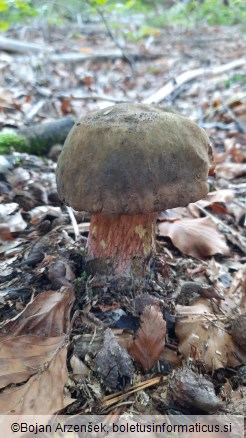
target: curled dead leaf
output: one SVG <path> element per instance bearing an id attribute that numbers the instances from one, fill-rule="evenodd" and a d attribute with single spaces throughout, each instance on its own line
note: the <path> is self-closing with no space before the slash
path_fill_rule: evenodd
<path id="1" fill-rule="evenodd" d="M 72 287 L 63 287 L 60 292 L 54 291 L 46 291 L 41 293 L 30 302 L 24 310 L 14 318 L 6 323 L 0 330 L 0 340 L 9 337 L 15 337 L 28 334 L 46 337 L 52 337 L 59 336 L 69 331 L 70 327 L 69 317 L 71 308 L 74 300 L 74 292 Z"/>
<path id="2" fill-rule="evenodd" d="M 149 371 L 157 362 L 163 349 L 165 344 L 166 328 L 166 323 L 163 319 L 162 312 L 158 307 L 154 306 L 147 306 L 144 310 L 141 316 L 141 326 L 137 333 L 136 337 L 130 344 L 129 342 L 128 350 L 133 359 L 140 364 L 145 371 Z"/>
<path id="3" fill-rule="evenodd" d="M 208 371 L 213 371 L 220 368 L 224 368 L 228 366 L 235 367 L 245 362 L 246 358 L 246 354 L 233 340 L 230 334 L 226 331 L 224 319 L 214 315 L 211 304 L 204 299 L 201 299 L 190 306 L 177 306 L 177 320 L 175 328 L 175 332 L 179 340 L 178 349 L 185 359 L 192 357 L 195 361 L 200 363 Z"/>
<path id="4" fill-rule="evenodd" d="M 0 410 L 1 414 L 35 415 L 42 414 L 53 414 L 75 401 L 64 395 L 64 387 L 68 379 L 68 375 L 66 363 L 67 351 L 67 345 L 64 344 L 61 348 L 55 350 L 52 360 L 44 362 L 38 373 L 32 376 L 27 382 L 20 386 L 16 387 L 12 387 L 5 390 L 0 394 Z"/>
<path id="5" fill-rule="evenodd" d="M 170 238 L 175 246 L 183 253 L 194 257 L 201 258 L 217 254 L 229 255 L 229 249 L 225 241 L 225 238 L 217 231 L 217 227 L 209 217 L 197 219 L 181 219 L 174 222 L 165 221 L 158 223 L 158 236 L 166 236 Z"/>
<path id="6" fill-rule="evenodd" d="M 17 387 L 13 386 L 2 391 L 0 395 L 0 414 L 6 413 L 27 414 L 51 414 L 63 408 L 72 402 L 71 398 L 64 399 L 64 388 L 68 378 L 66 362 L 67 352 L 67 345 L 66 334 L 70 328 L 69 316 L 74 297 L 73 287 L 64 288 L 59 292 L 50 291 L 44 292 L 37 296 L 19 315 L 8 322 L 0 330 L 0 362 L 1 366 L 0 377 L 0 387 L 3 388 L 11 384 L 23 384 Z"/>
<path id="7" fill-rule="evenodd" d="M 229 162 L 225 163 L 222 163 L 216 166 L 217 176 L 218 177 L 223 178 L 227 180 L 231 180 L 237 177 L 239 177 L 246 174 L 246 164 L 244 163 L 236 163 Z"/>
<path id="8" fill-rule="evenodd" d="M 50 361 L 55 353 L 61 346 L 64 342 L 64 336 L 41 338 L 37 336 L 20 336 L 15 338 L 11 338 L 0 342 L 0 361 L 1 365 L 0 384 L 0 389 L 12 383 L 16 384 L 24 381 L 34 374 L 38 372 L 41 365 L 46 361 Z"/>

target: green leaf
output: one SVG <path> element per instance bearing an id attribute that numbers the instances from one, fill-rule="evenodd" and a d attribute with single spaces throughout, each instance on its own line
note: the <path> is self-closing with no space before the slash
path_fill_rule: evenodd
<path id="1" fill-rule="evenodd" d="M 0 11 L 5 11 L 9 9 L 9 7 L 5 0 L 0 0 Z"/>
<path id="2" fill-rule="evenodd" d="M 6 31 L 9 27 L 9 23 L 5 21 L 1 21 L 0 24 L 0 31 Z"/>
<path id="3" fill-rule="evenodd" d="M 108 0 L 94 0 L 94 3 L 99 6 L 105 6 L 108 2 Z"/>

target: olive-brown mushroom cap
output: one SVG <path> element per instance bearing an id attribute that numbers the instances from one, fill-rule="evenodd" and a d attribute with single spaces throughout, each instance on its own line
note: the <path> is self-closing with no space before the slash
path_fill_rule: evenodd
<path id="1" fill-rule="evenodd" d="M 57 173 L 57 182 L 59 198 L 76 210 L 89 212 L 93 214 L 100 213 L 106 215 L 134 215 L 149 212 L 156 212 L 194 202 L 205 196 L 208 191 L 207 179 L 209 168 L 209 158 L 208 154 L 209 140 L 204 130 L 190 120 L 176 113 L 170 112 L 152 105 L 134 104 L 120 104 L 94 112 L 83 118 L 73 127 L 68 136 L 58 162 Z"/>

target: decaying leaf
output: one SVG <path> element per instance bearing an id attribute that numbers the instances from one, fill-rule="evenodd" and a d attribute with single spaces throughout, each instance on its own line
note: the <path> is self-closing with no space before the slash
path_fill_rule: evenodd
<path id="1" fill-rule="evenodd" d="M 153 306 L 157 308 L 158 311 L 160 309 L 161 301 L 162 303 L 161 299 L 154 296 L 150 294 L 140 294 L 142 295 L 138 295 L 134 300 L 133 303 L 135 310 L 138 314 L 141 314 L 145 308 L 145 307 L 149 306 Z"/>
<path id="2" fill-rule="evenodd" d="M 107 386 L 112 389 L 116 389 L 117 388 L 121 389 L 128 385 L 132 379 L 134 368 L 130 357 L 126 350 L 121 347 L 113 334 L 111 329 L 106 329 L 104 337 L 103 345 L 95 359 L 95 366 L 101 378 L 103 383 Z"/>
<path id="3" fill-rule="evenodd" d="M 16 384 L 17 383 L 23 382 L 31 376 L 39 371 L 40 366 L 46 361 L 50 361 L 56 352 L 64 342 L 64 335 L 51 338 L 41 338 L 37 336 L 21 336 L 13 338 L 10 338 L 5 341 L 0 341 L 0 362 L 1 366 L 0 373 L 0 389 L 12 383 Z"/>
<path id="4" fill-rule="evenodd" d="M 172 375 L 170 376 L 168 386 L 168 394 L 175 403 L 188 409 L 191 408 L 195 408 L 203 411 L 207 413 L 212 413 L 217 411 L 222 405 L 222 401 L 216 396 L 213 383 L 201 375 L 196 373 L 187 366 L 184 366 L 174 371 Z"/>
<path id="5" fill-rule="evenodd" d="M 185 359 L 193 356 L 193 359 L 203 365 L 206 371 L 211 371 L 228 366 L 235 367 L 243 363 L 246 359 L 246 354 L 233 340 L 231 336 L 226 330 L 224 319 L 214 314 L 210 303 L 204 299 L 201 299 L 190 306 L 177 306 L 177 319 L 175 331 L 179 341 L 178 349 Z"/>
<path id="6" fill-rule="evenodd" d="M 73 288 L 64 288 L 59 292 L 50 291 L 41 293 L 16 317 L 9 321 L 1 328 L 0 341 L 0 387 L 3 388 L 11 384 L 24 383 L 17 387 L 12 387 L 2 391 L 0 395 L 0 414 L 7 413 L 30 414 L 51 414 L 71 403 L 71 399 L 64 399 L 64 387 L 68 378 L 68 374 L 66 365 L 67 347 L 66 335 L 70 328 L 69 316 L 74 297 Z"/>
<path id="7" fill-rule="evenodd" d="M 42 415 L 55 413 L 74 401 L 68 397 L 64 397 L 64 387 L 68 379 L 68 374 L 66 365 L 67 345 L 64 345 L 62 348 L 58 349 L 50 362 L 43 362 L 43 365 L 38 373 L 30 378 L 25 384 L 17 387 L 12 387 L 0 393 L 0 411 L 2 415 L 4 414 L 35 415 L 42 414 Z"/>
<path id="8" fill-rule="evenodd" d="M 217 177 L 223 178 L 229 180 L 231 180 L 237 177 L 239 177 L 246 174 L 246 164 L 244 163 L 233 163 L 229 162 L 227 163 L 222 163 L 216 166 Z"/>
<path id="9" fill-rule="evenodd" d="M 216 226 L 208 216 L 204 218 L 194 219 L 181 219 L 174 222 L 165 221 L 158 223 L 158 232 L 159 236 L 168 236 L 176 247 L 183 253 L 194 257 L 201 258 L 217 254 L 229 255 L 229 249 L 225 241 L 225 239 L 217 230 Z"/>
<path id="10" fill-rule="evenodd" d="M 217 190 L 213 192 L 209 192 L 206 196 L 205 198 L 196 202 L 195 205 L 197 205 L 204 208 L 211 205 L 215 203 L 224 203 L 231 202 L 235 196 L 235 192 L 233 190 L 229 189 L 220 189 L 222 190 Z"/>
<path id="11" fill-rule="evenodd" d="M 141 326 L 137 333 L 136 337 L 129 345 L 128 350 L 133 359 L 140 364 L 145 371 L 150 370 L 157 362 L 163 349 L 165 344 L 166 328 L 166 322 L 163 320 L 162 311 L 155 306 L 147 306 L 144 310 L 141 316 Z"/>
<path id="12" fill-rule="evenodd" d="M 40 294 L 30 303 L 27 306 L 23 311 L 14 318 L 5 324 L 0 330 L 0 339 L 6 339 L 7 335 L 10 337 L 30 334 L 45 337 L 53 337 L 61 335 L 68 332 L 70 327 L 69 318 L 70 311 L 74 300 L 74 292 L 72 287 L 63 287 L 60 292 L 54 291 L 46 291 Z"/>

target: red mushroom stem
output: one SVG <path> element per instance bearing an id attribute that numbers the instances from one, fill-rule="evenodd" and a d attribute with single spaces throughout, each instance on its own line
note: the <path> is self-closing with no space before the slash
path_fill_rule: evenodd
<path id="1" fill-rule="evenodd" d="M 99 214 L 92 215 L 89 233 L 88 244 L 88 252 L 89 258 L 110 259 L 113 270 L 112 274 L 118 277 L 126 277 L 130 276 L 133 270 L 138 272 L 141 277 L 144 273 L 148 262 L 155 250 L 155 229 L 157 213 L 149 213 L 151 214 L 131 215 L 125 215 L 107 216 Z"/>

